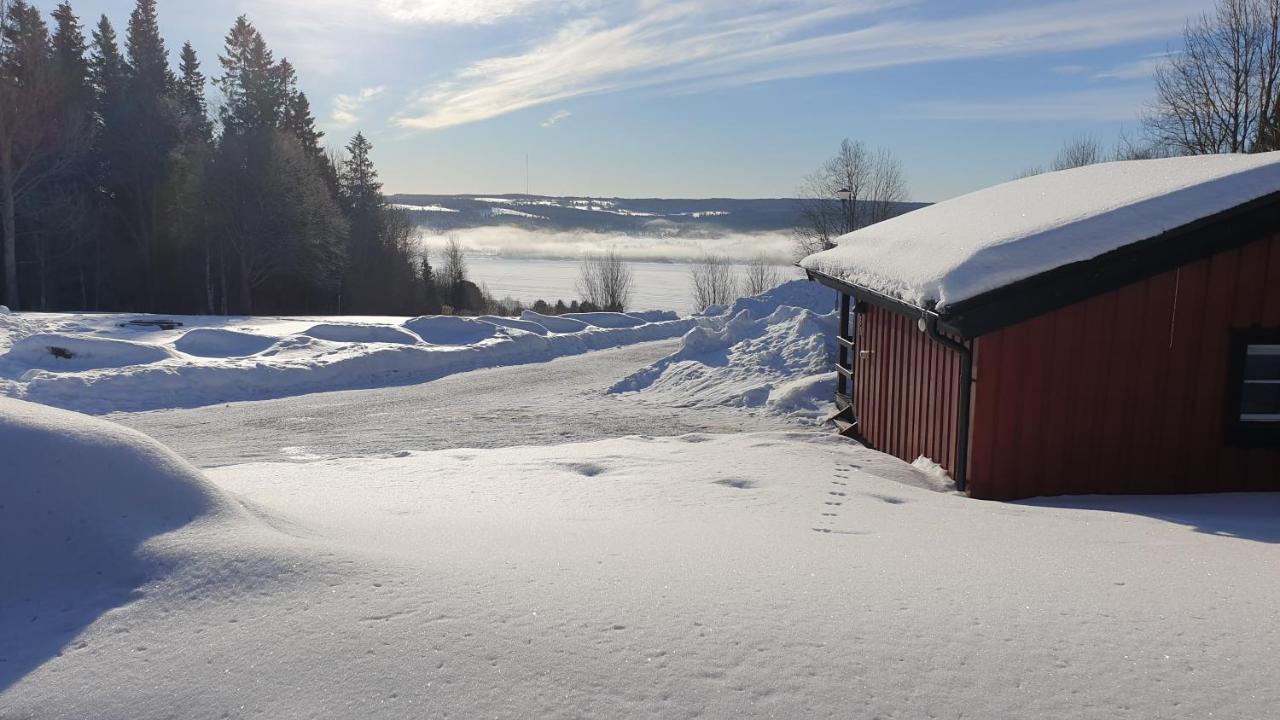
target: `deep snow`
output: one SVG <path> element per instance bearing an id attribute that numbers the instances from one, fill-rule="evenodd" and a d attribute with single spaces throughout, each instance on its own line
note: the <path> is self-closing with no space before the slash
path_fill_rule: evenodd
<path id="1" fill-rule="evenodd" d="M 101 569 L 115 583 L 114 592 L 87 605 L 71 586 L 51 603 L 0 587 L 0 716 L 9 717 L 621 717 L 1061 717 L 1264 718 L 1280 703 L 1275 646 L 1280 640 L 1279 501 L 1275 495 L 1078 499 L 1060 506 L 985 503 L 923 488 L 929 478 L 905 464 L 823 433 L 787 432 L 621 438 L 577 445 L 413 453 L 394 458 L 228 467 L 209 472 L 209 481 L 137 436 L 92 420 L 0 399 L 4 428 L 22 426 L 24 412 L 52 419 L 53 427 L 5 444 L 5 456 L 37 472 L 0 475 L 0 493 L 34 531 L 43 517 L 86 518 L 89 527 L 128 528 L 134 555 L 83 555 L 78 581 Z M 78 492 L 34 495 L 51 457 L 70 458 L 73 450 L 90 452 L 57 481 Z M 2 545 L 14 567 L 38 566 L 61 538 Z M 166 479 L 177 497 L 152 509 L 140 500 Z M 127 507 L 83 504 L 79 494 L 108 491 Z M 139 513 L 143 523 L 120 523 L 122 512 Z M 78 533 L 76 523 L 49 528 Z"/>
<path id="2" fill-rule="evenodd" d="M 738 407 L 813 421 L 829 413 L 835 390 L 835 375 L 832 371 L 836 319 L 834 291 L 817 284 L 799 280 L 783 284 L 757 297 L 740 299 L 727 309 L 715 308 L 684 336 L 680 349 L 672 355 L 617 382 L 609 391 L 631 400 L 673 407 Z"/>
<path id="3" fill-rule="evenodd" d="M 683 335 L 698 321 L 668 313 L 649 312 L 636 314 L 604 313 L 558 317 L 526 316 L 523 320 L 449 317 L 389 318 L 225 318 L 201 316 L 174 316 L 184 326 L 171 330 L 129 326 L 129 321 L 149 316 L 113 314 L 53 314 L 29 313 L 0 315 L 0 394 L 65 408 L 98 413 L 196 406 L 336 390 L 416 383 L 480 368 L 548 361 L 553 358 Z"/>
<path id="4" fill-rule="evenodd" d="M 1105 163 L 1019 179 L 916 210 L 840 237 L 837 247 L 805 258 L 801 265 L 925 308 L 934 302 L 940 311 L 949 305 L 1074 262 L 1087 260 L 1280 190 L 1280 151 L 1250 155 L 1214 155 Z"/>

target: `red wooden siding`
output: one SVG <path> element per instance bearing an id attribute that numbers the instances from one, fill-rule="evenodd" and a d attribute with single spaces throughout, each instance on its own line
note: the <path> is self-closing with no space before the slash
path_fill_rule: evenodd
<path id="1" fill-rule="evenodd" d="M 960 356 L 935 342 L 919 329 L 916 321 L 875 306 L 867 306 L 865 313 L 858 314 L 856 370 L 854 400 L 861 435 L 872 447 L 910 462 L 923 454 L 954 473 L 956 458 L 957 416 L 960 369 Z"/>
<path id="2" fill-rule="evenodd" d="M 973 497 L 1004 499 L 1067 493 L 1143 493 L 1280 490 L 1280 447 L 1244 448 L 1229 446 L 1223 434 L 1231 329 L 1280 326 L 1280 239 L 1263 239 L 990 334 L 976 340 L 969 490 Z M 883 447 L 904 458 L 895 430 L 884 426 L 883 414 L 872 410 L 867 428 L 891 442 Z M 913 323 L 903 317 L 894 329 Z"/>

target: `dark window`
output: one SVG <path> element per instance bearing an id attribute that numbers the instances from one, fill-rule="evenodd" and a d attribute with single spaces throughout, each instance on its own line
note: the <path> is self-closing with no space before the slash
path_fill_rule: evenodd
<path id="1" fill-rule="evenodd" d="M 1237 333 L 1233 342 L 1227 422 L 1230 438 L 1235 442 L 1251 445 L 1280 443 L 1280 329 L 1272 330 L 1250 330 Z"/>

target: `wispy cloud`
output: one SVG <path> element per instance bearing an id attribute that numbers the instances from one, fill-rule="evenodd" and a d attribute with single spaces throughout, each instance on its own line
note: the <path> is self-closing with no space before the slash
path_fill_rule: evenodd
<path id="1" fill-rule="evenodd" d="M 569 111 L 561 109 L 554 113 L 542 122 L 539 124 L 544 128 L 549 128 L 572 115 L 573 114 Z"/>
<path id="2" fill-rule="evenodd" d="M 427 24 L 480 25 L 490 24 L 525 13 L 537 5 L 538 0 L 378 0 L 376 7 L 387 18 L 397 22 Z"/>
<path id="3" fill-rule="evenodd" d="M 1126 86 L 1099 90 L 1073 92 L 1027 97 L 983 99 L 921 103 L 909 109 L 913 116 L 945 120 L 976 121 L 1109 121 L 1134 119 L 1144 106 L 1151 91 L 1147 86 Z"/>
<path id="4" fill-rule="evenodd" d="M 1138 60 L 1101 70 L 1093 74 L 1093 79 L 1118 80 L 1127 80 L 1148 79 L 1154 76 L 1156 71 L 1169 57 L 1167 53 L 1158 53 L 1145 56 Z"/>
<path id="5" fill-rule="evenodd" d="M 360 112 L 368 102 L 382 94 L 385 90 L 385 86 L 377 86 L 363 89 L 354 94 L 342 94 L 335 96 L 332 102 L 332 108 L 328 124 L 332 127 L 343 129 L 354 127 L 360 120 Z"/>
<path id="6" fill-rule="evenodd" d="M 758 0 L 685 2 L 642 2 L 638 12 L 621 15 L 598 11 L 573 18 L 520 54 L 484 59 L 423 90 L 395 122 L 408 129 L 432 130 L 489 119 L 511 112 L 579 96 L 652 87 L 693 90 L 906 65 L 988 57 L 1056 53 L 1090 49 L 1175 34 L 1187 15 L 1203 10 L 1203 0 L 1133 0 L 1119 5 L 1112 0 L 1063 0 L 1051 4 L 938 18 L 924 11 L 922 0 L 802 0 L 783 4 Z"/>

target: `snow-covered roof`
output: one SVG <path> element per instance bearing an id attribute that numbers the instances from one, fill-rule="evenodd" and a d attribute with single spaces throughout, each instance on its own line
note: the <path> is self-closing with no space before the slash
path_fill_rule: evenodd
<path id="1" fill-rule="evenodd" d="M 804 258 L 802 267 L 924 308 L 935 302 L 937 310 L 1065 265 L 1088 260 L 1280 191 L 1280 152 L 1251 155 L 1217 155 L 1106 163 L 1020 179 L 932 205 L 843 236 L 835 248 Z"/>

